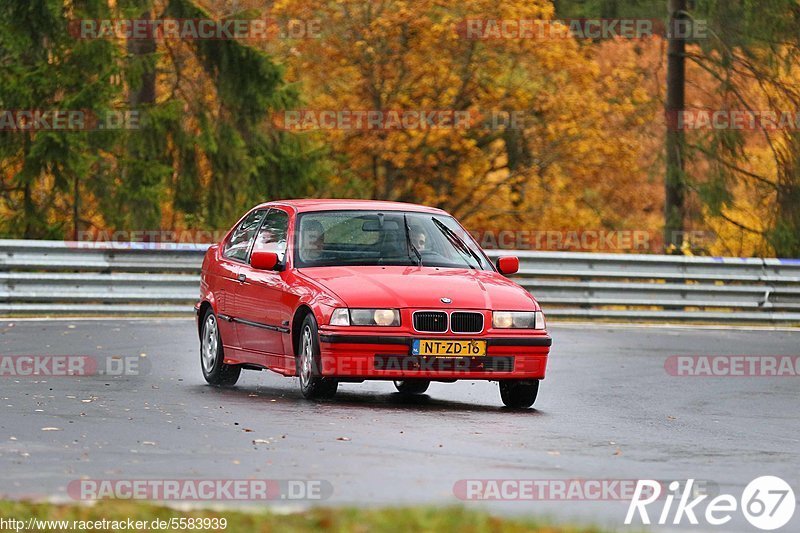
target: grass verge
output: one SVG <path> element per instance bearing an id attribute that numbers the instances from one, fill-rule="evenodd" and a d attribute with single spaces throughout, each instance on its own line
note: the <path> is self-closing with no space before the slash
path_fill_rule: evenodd
<path id="1" fill-rule="evenodd" d="M 482 512 L 469 510 L 459 507 L 435 508 L 422 507 L 374 509 L 336 508 L 320 508 L 289 514 L 272 512 L 267 509 L 255 512 L 230 510 L 182 510 L 141 502 L 105 500 L 92 505 L 76 504 L 67 505 L 10 501 L 0 501 L 0 531 L 15 531 L 58 532 L 87 530 L 96 531 L 137 531 L 136 526 L 128 529 L 128 520 L 148 524 L 138 531 L 180 531 L 180 519 L 223 518 L 227 519 L 226 528 L 217 527 L 216 531 L 231 533 L 331 531 L 329 532 L 403 532 L 411 531 L 487 533 L 504 532 L 601 533 L 600 528 L 552 525 L 530 518 L 498 518 Z M 202 522 L 195 522 L 195 527 L 189 528 L 186 520 L 184 531 L 214 531 L 214 527 L 204 528 Z M 161 520 L 163 525 L 173 523 L 177 527 L 153 528 L 153 520 Z M 15 527 L 10 523 L 11 519 L 21 521 L 20 527 Z M 60 524 L 41 521 L 68 521 Z M 94 522 L 81 528 L 81 522 Z"/>

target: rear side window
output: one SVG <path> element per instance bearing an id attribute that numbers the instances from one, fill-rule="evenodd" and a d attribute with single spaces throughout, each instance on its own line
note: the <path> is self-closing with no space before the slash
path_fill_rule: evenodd
<path id="1" fill-rule="evenodd" d="M 232 259 L 246 262 L 250 247 L 255 237 L 257 231 L 266 213 L 266 210 L 256 210 L 247 215 L 236 228 L 225 245 L 223 252 L 224 257 Z"/>
<path id="2" fill-rule="evenodd" d="M 255 241 L 254 250 L 265 251 L 277 253 L 279 262 L 283 264 L 287 245 L 287 241 L 288 225 L 289 219 L 286 212 L 272 208 L 267 215 Z"/>

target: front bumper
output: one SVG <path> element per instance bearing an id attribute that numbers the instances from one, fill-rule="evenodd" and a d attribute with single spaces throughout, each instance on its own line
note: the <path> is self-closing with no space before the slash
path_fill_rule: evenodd
<path id="1" fill-rule="evenodd" d="M 530 379 L 544 379 L 552 338 L 546 335 L 519 337 L 475 337 L 487 341 L 487 355 L 478 357 L 445 357 L 415 356 L 410 353 L 413 340 L 421 337 L 338 334 L 322 332 L 320 336 L 321 358 L 321 372 L 323 376 L 360 379 L 410 379 L 417 378 L 439 380 L 469 379 L 473 380 Z M 454 340 L 452 337 L 424 336 L 428 339 Z"/>

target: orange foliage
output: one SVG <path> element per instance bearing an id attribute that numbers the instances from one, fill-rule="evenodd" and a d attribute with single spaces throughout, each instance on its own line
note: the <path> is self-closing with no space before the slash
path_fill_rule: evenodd
<path id="1" fill-rule="evenodd" d="M 282 52 L 291 80 L 300 82 L 310 110 L 461 110 L 487 117 L 504 110 L 524 118 L 519 127 L 369 130 L 326 129 L 311 133 L 333 150 L 338 166 L 328 189 L 318 191 L 320 196 L 341 195 L 343 190 L 370 197 L 412 201 L 441 206 L 475 229 L 657 228 L 660 218 L 660 182 L 648 174 L 656 147 L 646 136 L 652 134 L 652 116 L 659 111 L 655 93 L 645 90 L 648 75 L 633 42 L 609 42 L 605 53 L 569 38 L 471 40 L 455 29 L 466 19 L 552 19 L 552 3 L 541 0 L 469 0 L 456 3 L 434 0 L 365 2 L 358 0 L 327 2 L 288 0 L 275 3 L 273 16 L 321 19 L 322 38 L 288 42 Z M 613 54 L 614 64 L 599 59 Z"/>

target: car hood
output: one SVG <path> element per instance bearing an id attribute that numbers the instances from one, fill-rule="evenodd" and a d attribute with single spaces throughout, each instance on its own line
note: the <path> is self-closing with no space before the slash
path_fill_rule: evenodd
<path id="1" fill-rule="evenodd" d="M 350 308 L 428 308 L 518 310 L 533 310 L 539 308 L 530 293 L 497 272 L 426 267 L 361 266 L 356 267 L 322 267 L 301 269 L 303 274 L 329 290 Z M 442 298 L 452 299 L 452 304 L 443 304 Z"/>

